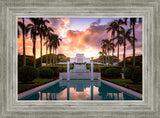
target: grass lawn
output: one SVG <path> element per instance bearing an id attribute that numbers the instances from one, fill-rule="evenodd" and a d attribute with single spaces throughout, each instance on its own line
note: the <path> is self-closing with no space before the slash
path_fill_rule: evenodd
<path id="1" fill-rule="evenodd" d="M 22 92 L 27 90 L 33 87 L 34 87 L 38 86 L 42 84 L 50 81 L 54 79 L 43 79 L 37 78 L 35 79 L 31 82 L 27 84 L 25 83 L 24 85 L 23 83 L 19 81 L 18 84 L 18 91 L 20 92 L 21 91 Z M 55 78 L 55 80 L 56 80 L 56 79 Z"/>
<path id="2" fill-rule="evenodd" d="M 137 84 L 134 84 L 132 80 L 126 79 L 108 79 L 108 81 L 119 84 L 120 85 L 124 85 L 124 84 L 131 88 L 140 90 L 141 92 L 142 90 L 142 83 L 140 84 L 141 83 Z"/>
<path id="3" fill-rule="evenodd" d="M 114 82 L 120 84 L 132 84 L 134 82 L 132 80 L 126 79 L 111 79 L 108 81 Z"/>
<path id="4" fill-rule="evenodd" d="M 142 90 L 142 86 L 132 85 L 130 85 L 130 87 L 135 88 L 139 90 Z"/>
<path id="5" fill-rule="evenodd" d="M 32 82 L 40 84 L 50 81 L 52 80 L 50 79 L 42 79 L 36 78 L 38 79 L 34 79 Z"/>
<path id="6" fill-rule="evenodd" d="M 30 84 L 31 85 L 26 85 L 20 84 L 18 86 L 18 90 L 23 90 L 23 89 L 33 86 Z"/>

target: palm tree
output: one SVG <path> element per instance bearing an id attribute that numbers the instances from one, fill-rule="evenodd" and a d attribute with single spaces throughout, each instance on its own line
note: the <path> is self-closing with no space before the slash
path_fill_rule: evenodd
<path id="1" fill-rule="evenodd" d="M 47 27 L 47 31 L 46 34 L 47 34 L 45 38 L 46 42 L 49 41 L 51 35 L 54 31 L 51 27 Z M 47 43 L 44 43 L 45 46 L 46 44 L 46 67 L 48 63 L 48 56 L 47 51 L 48 53 L 48 48 Z"/>
<path id="2" fill-rule="evenodd" d="M 109 65 L 110 61 L 110 57 L 109 57 L 111 52 L 113 51 L 115 46 L 112 42 L 112 40 L 111 40 L 106 39 L 102 40 L 102 49 L 105 48 L 106 48 L 106 55 L 108 58 L 107 62 L 108 62 Z"/>
<path id="3" fill-rule="evenodd" d="M 38 28 L 37 28 L 39 36 L 40 36 L 40 52 L 41 64 L 42 67 L 42 60 L 43 62 L 42 55 L 42 42 L 43 38 L 45 38 L 47 30 L 48 30 L 46 24 L 46 23 L 50 23 L 49 22 L 48 20 L 43 20 L 43 18 L 39 18 L 38 21 Z"/>
<path id="4" fill-rule="evenodd" d="M 133 66 L 134 68 L 136 64 L 135 63 L 136 59 L 135 61 L 135 43 L 136 39 L 135 34 L 135 25 L 137 21 L 137 18 L 130 18 L 130 29 L 132 25 L 133 35 L 133 43 L 132 41 L 133 47 Z M 140 24 L 142 21 L 142 19 L 140 17 L 139 20 Z"/>
<path id="5" fill-rule="evenodd" d="M 104 61 L 105 53 L 102 51 L 104 50 L 98 52 L 100 53 L 98 53 L 101 57 L 102 55 L 103 61 L 103 65 L 105 62 Z"/>
<path id="6" fill-rule="evenodd" d="M 53 48 L 55 51 L 55 55 L 56 55 L 56 51 L 57 49 L 60 45 L 60 41 L 62 41 L 62 39 L 60 39 L 58 35 L 55 34 L 54 37 L 54 48 Z M 57 63 L 57 56 L 56 56 L 55 63 Z"/>
<path id="7" fill-rule="evenodd" d="M 49 47 L 50 57 L 50 65 L 51 63 L 51 52 L 53 49 L 53 56 L 54 58 L 54 35 L 56 34 L 50 33 L 50 35 L 48 39 L 49 40 L 45 40 L 47 41 L 43 44 L 47 46 L 47 50 Z M 53 63 L 54 63 L 54 59 L 53 58 Z"/>
<path id="8" fill-rule="evenodd" d="M 127 23 L 121 19 L 117 20 L 114 20 L 112 23 L 112 27 L 114 27 L 115 32 L 116 30 L 117 36 L 117 37 L 112 39 L 116 39 L 117 38 L 117 41 L 116 46 L 118 46 L 117 51 L 118 63 L 119 61 L 119 47 L 121 44 L 121 42 L 119 38 L 120 36 L 119 37 L 120 33 L 120 30 L 123 28 L 122 25 Z"/>
<path id="9" fill-rule="evenodd" d="M 128 29 L 127 32 L 124 28 L 122 29 L 121 29 L 120 33 L 120 37 L 119 37 L 121 40 L 123 44 L 124 49 L 123 60 L 123 67 L 125 72 L 126 63 L 125 59 L 126 49 L 126 41 L 129 41 L 131 44 L 132 46 L 133 37 L 129 36 L 131 35 L 131 30 L 133 29 Z"/>
<path id="10" fill-rule="evenodd" d="M 26 19 L 22 18 L 23 21 L 21 22 L 22 21 L 18 21 L 18 27 L 19 25 L 18 32 L 18 38 L 20 34 L 19 27 L 22 31 L 23 39 L 23 66 L 26 66 L 26 59 L 25 46 L 25 36 L 27 36 L 28 32 L 27 26 L 26 28 L 24 21 L 25 22 L 24 20 Z"/>
<path id="11" fill-rule="evenodd" d="M 114 22 L 110 23 L 110 24 L 108 28 L 106 28 L 107 31 L 108 32 L 106 33 L 111 32 L 111 38 L 115 39 L 113 38 L 115 38 L 116 30 L 116 25 L 115 27 Z M 114 56 L 114 51 L 116 50 L 113 50 L 112 57 L 115 57 Z M 112 63 L 113 61 L 113 59 L 115 58 L 112 58 Z M 114 45 L 114 41 L 113 39 L 113 43 Z"/>
<path id="12" fill-rule="evenodd" d="M 34 59 L 33 64 L 35 68 L 36 66 L 36 36 L 38 36 L 38 29 L 37 31 L 38 27 L 38 18 L 30 18 L 30 21 L 33 23 L 28 24 L 27 27 L 30 31 L 31 33 L 31 37 L 33 44 L 33 51 L 32 49 L 33 53 L 33 61 Z"/>

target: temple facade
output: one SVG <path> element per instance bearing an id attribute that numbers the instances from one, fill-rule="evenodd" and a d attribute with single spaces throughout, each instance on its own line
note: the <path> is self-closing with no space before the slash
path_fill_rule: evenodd
<path id="1" fill-rule="evenodd" d="M 90 63 L 90 58 L 88 58 L 84 57 L 84 54 L 76 54 L 76 57 L 72 58 L 70 58 L 70 63 Z"/>

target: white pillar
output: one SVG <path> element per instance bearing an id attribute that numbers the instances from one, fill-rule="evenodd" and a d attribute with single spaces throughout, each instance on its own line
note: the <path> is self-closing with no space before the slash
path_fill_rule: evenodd
<path id="1" fill-rule="evenodd" d="M 91 60 L 91 81 L 94 79 L 93 74 L 93 57 Z"/>
<path id="2" fill-rule="evenodd" d="M 71 62 L 67 61 L 67 80 L 70 80 L 70 63 Z"/>

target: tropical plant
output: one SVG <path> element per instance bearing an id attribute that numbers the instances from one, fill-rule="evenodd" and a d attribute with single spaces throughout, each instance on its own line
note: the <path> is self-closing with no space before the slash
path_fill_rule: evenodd
<path id="1" fill-rule="evenodd" d="M 60 39 L 58 35 L 54 34 L 54 42 L 53 47 L 55 48 L 53 48 L 55 51 L 55 55 L 56 53 L 57 48 L 60 46 L 60 41 L 62 41 L 62 39 Z M 56 56 L 55 63 L 57 63 L 57 55 L 56 54 L 55 58 Z"/>
<path id="2" fill-rule="evenodd" d="M 112 39 L 115 39 L 113 40 L 117 39 L 117 41 L 115 45 L 116 46 L 118 46 L 117 51 L 118 63 L 119 61 L 119 47 L 121 44 L 121 42 L 119 38 L 120 34 L 119 34 L 121 29 L 123 28 L 122 25 L 126 24 L 126 21 L 121 20 L 123 19 L 117 19 L 119 20 L 114 20 L 111 24 L 113 25 L 110 27 L 114 27 L 115 32 L 116 30 L 117 37 Z"/>
<path id="3" fill-rule="evenodd" d="M 25 48 L 25 36 L 27 36 L 28 32 L 28 30 L 24 22 L 25 22 L 25 18 L 22 18 L 22 22 L 20 21 L 18 21 L 18 27 L 19 25 L 18 32 L 18 38 L 20 34 L 19 27 L 22 31 L 23 39 L 23 66 L 26 66 L 26 55 L 25 51 L 26 53 Z"/>
<path id="4" fill-rule="evenodd" d="M 30 31 L 31 33 L 31 37 L 33 44 L 33 50 L 32 48 L 33 54 L 33 61 L 34 59 L 33 64 L 35 68 L 36 66 L 36 38 L 38 35 L 38 29 L 37 31 L 38 27 L 38 18 L 30 18 L 31 23 L 27 25 L 27 27 Z"/>
<path id="5" fill-rule="evenodd" d="M 43 18 L 38 18 L 37 21 L 38 19 L 37 23 L 38 21 L 38 28 L 37 26 L 38 33 L 40 37 L 40 52 L 41 64 L 40 64 L 42 67 L 42 59 L 43 61 L 42 56 L 42 42 L 43 38 L 45 38 L 47 34 L 46 34 L 48 29 L 46 25 L 46 23 L 50 23 L 49 22 L 48 20 L 44 20 Z"/>
<path id="6" fill-rule="evenodd" d="M 125 30 L 123 27 L 120 32 L 120 36 L 119 37 L 120 41 L 122 41 L 124 49 L 123 58 L 123 68 L 125 71 L 126 65 L 125 57 L 126 51 L 126 41 L 128 41 L 132 44 L 133 37 L 131 36 L 129 35 L 131 35 L 131 31 L 132 29 Z"/>
<path id="7" fill-rule="evenodd" d="M 116 25 L 115 27 L 114 22 L 110 23 L 110 24 L 108 28 L 106 28 L 108 34 L 108 32 L 111 32 L 111 38 L 113 39 L 115 38 L 116 30 Z M 113 57 L 114 57 L 114 53 L 115 49 L 114 51 L 113 49 L 112 56 Z M 112 57 L 112 62 L 114 61 L 114 60 Z M 114 39 L 113 41 L 112 43 L 114 44 Z"/>
<path id="8" fill-rule="evenodd" d="M 47 27 L 47 31 L 46 34 L 47 34 L 45 38 L 46 42 L 49 41 L 51 35 L 54 31 L 51 27 Z M 48 63 L 48 56 L 47 51 L 48 53 L 48 48 L 47 43 L 44 43 L 45 46 L 46 44 L 46 67 Z"/>
<path id="9" fill-rule="evenodd" d="M 102 55 L 103 61 L 103 65 L 105 62 L 105 53 L 102 51 L 104 50 L 98 52 L 100 53 L 98 53 L 101 57 Z"/>
<path id="10" fill-rule="evenodd" d="M 112 42 L 112 40 L 111 40 L 106 39 L 102 40 L 102 51 L 103 49 L 107 57 L 107 59 L 108 65 L 110 63 L 110 59 L 109 56 L 112 51 L 113 51 L 115 46 L 114 45 Z"/>
<path id="11" fill-rule="evenodd" d="M 130 29 L 132 25 L 133 35 L 133 42 L 132 40 L 133 48 L 133 67 L 137 66 L 136 65 L 135 54 L 135 43 L 136 39 L 135 34 L 135 25 L 137 21 L 137 18 L 130 18 Z M 140 24 L 142 21 L 142 19 L 140 17 L 139 20 Z"/>

